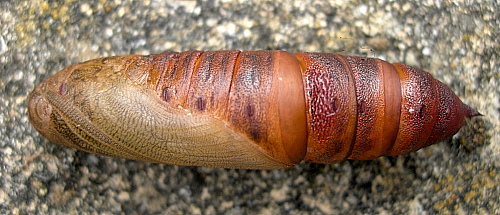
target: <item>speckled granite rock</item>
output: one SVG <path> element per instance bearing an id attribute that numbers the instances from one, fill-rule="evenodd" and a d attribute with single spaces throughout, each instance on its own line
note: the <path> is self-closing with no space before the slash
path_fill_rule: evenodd
<path id="1" fill-rule="evenodd" d="M 254 2 L 240 1 L 204 2 L 190 1 L 167 3 L 163 1 L 46 1 L 0 1 L 0 111 L 0 163 L 0 214 L 286 214 L 407 214 L 500 214 L 499 162 L 500 146 L 500 92 L 499 88 L 500 18 L 498 1 L 457 1 L 412 3 L 382 0 L 376 1 L 286 1 Z M 425 69 L 450 86 L 462 99 L 486 116 L 472 120 L 450 140 L 405 156 L 362 162 L 349 161 L 334 165 L 300 164 L 288 170 L 259 171 L 218 169 L 161 165 L 95 156 L 52 144 L 43 138 L 30 126 L 26 114 L 26 98 L 35 85 L 64 67 L 76 62 L 103 56 L 136 53 L 145 54 L 173 50 L 179 51 L 192 49 L 205 50 L 234 49 L 283 49 L 288 51 L 333 52 L 382 58 L 391 62 L 402 62 Z"/>

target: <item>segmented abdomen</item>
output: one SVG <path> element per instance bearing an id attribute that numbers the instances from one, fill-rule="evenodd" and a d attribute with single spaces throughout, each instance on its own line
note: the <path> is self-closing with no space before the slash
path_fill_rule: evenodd
<path id="1" fill-rule="evenodd" d="M 171 105 L 181 107 L 197 113 L 207 113 L 225 120 L 236 130 L 244 134 L 266 150 L 272 152 L 286 151 L 273 156 L 288 157 L 295 162 L 302 159 L 303 152 L 293 152 L 297 148 L 301 148 L 302 141 L 307 138 L 307 152 L 304 159 L 311 162 L 334 163 L 347 159 L 366 160 L 376 158 L 383 155 L 397 155 L 411 152 L 445 138 L 458 130 L 469 111 L 449 89 L 426 72 L 403 64 L 391 64 L 376 58 L 366 58 L 325 53 L 299 53 L 291 54 L 280 51 L 218 51 L 204 52 L 192 51 L 177 53 L 165 53 L 149 56 L 160 60 L 153 60 L 152 64 L 165 65 L 158 78 L 156 85 L 158 96 Z M 306 126 L 294 124 L 290 125 L 281 118 L 299 117 L 305 104 Z M 285 91 L 296 96 L 294 100 L 290 98 L 284 99 L 276 95 L 280 91 Z M 289 82 L 294 83 L 284 86 L 279 82 Z M 281 114 L 285 108 L 289 109 L 285 115 Z"/>

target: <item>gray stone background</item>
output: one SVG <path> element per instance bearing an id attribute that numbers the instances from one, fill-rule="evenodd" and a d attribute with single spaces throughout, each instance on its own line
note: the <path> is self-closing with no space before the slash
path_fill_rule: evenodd
<path id="1" fill-rule="evenodd" d="M 188 1 L 167 3 L 161 0 L 133 1 L 129 0 L 61 1 L 4 1 L 0 1 L 0 125 L 0 177 L 0 214 L 291 214 L 436 214 L 500 214 L 499 162 L 500 146 L 499 63 L 500 9 L 498 1 L 392 1 L 386 0 L 316 1 Z M 31 126 L 26 115 L 26 98 L 36 84 L 68 65 L 97 57 L 135 53 L 146 54 L 172 50 L 194 50 L 238 49 L 242 50 L 281 49 L 289 51 L 330 52 L 381 58 L 391 62 L 401 62 L 427 70 L 448 85 L 468 104 L 478 109 L 485 116 L 472 119 L 451 139 L 405 156 L 381 158 L 373 161 L 348 161 L 333 165 L 301 163 L 290 169 L 265 171 L 222 169 L 162 165 L 96 156 L 53 144 L 41 137 Z"/>

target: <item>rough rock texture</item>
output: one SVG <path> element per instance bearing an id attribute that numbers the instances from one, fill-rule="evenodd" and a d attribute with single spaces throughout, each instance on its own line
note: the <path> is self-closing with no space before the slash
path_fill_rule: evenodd
<path id="1" fill-rule="evenodd" d="M 74 1 L 33 1 L 0 1 L 0 155 L 0 214 L 282 214 L 408 214 L 500 214 L 500 164 L 500 92 L 499 88 L 500 18 L 498 1 L 426 1 L 418 3 L 381 0 L 325 1 L 186 1 L 180 2 L 116 0 Z M 137 53 L 144 54 L 173 50 L 179 51 L 192 49 L 205 50 L 236 49 L 244 50 L 265 49 L 281 49 L 289 51 L 332 52 L 381 58 L 393 62 L 401 62 L 427 70 L 448 85 L 468 104 L 478 109 L 485 116 L 471 120 L 454 138 L 405 156 L 385 158 L 365 162 L 349 161 L 334 165 L 323 165 L 302 163 L 288 170 L 257 171 L 171 166 L 100 157 L 52 144 L 40 136 L 30 125 L 26 113 L 26 98 L 35 85 L 64 67 L 73 63 L 103 56 Z"/>

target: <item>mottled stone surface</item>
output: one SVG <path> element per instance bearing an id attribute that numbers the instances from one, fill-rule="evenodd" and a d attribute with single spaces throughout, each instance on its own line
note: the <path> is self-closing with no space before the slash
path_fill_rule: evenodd
<path id="1" fill-rule="evenodd" d="M 271 1 L 267 2 L 227 1 L 188 1 L 168 3 L 159 0 L 135 1 L 128 0 L 62 1 L 0 1 L 0 154 L 0 214 L 281 214 L 393 214 L 499 214 L 500 202 L 499 178 L 500 130 L 500 92 L 499 88 L 500 18 L 498 1 L 425 1 L 417 3 L 382 0 L 376 1 Z M 402 62 L 425 69 L 451 87 L 466 102 L 485 115 L 472 120 L 452 139 L 408 155 L 363 162 L 349 161 L 334 165 L 323 165 L 302 163 L 290 169 L 269 171 L 235 170 L 172 166 L 101 157 L 52 144 L 43 138 L 30 126 L 26 113 L 27 96 L 37 84 L 69 64 L 98 57 L 134 53 L 145 54 L 173 50 L 179 51 L 192 49 L 205 50 L 236 49 L 244 50 L 265 49 L 281 49 L 289 51 L 332 52 L 382 58 L 391 62 Z"/>

